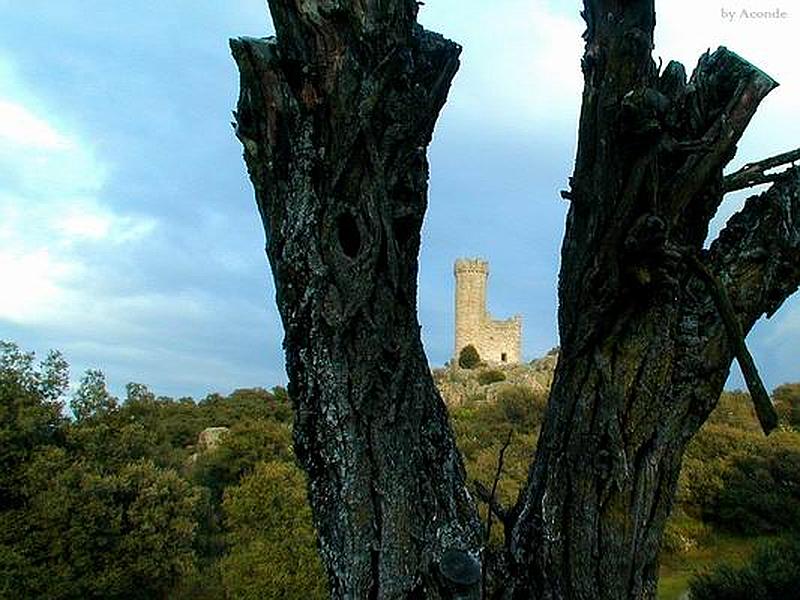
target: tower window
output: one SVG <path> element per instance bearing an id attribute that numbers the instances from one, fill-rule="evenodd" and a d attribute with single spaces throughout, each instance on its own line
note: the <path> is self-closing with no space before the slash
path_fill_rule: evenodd
<path id="1" fill-rule="evenodd" d="M 507 362 L 507 354 L 505 353 L 501 353 L 501 362 Z"/>

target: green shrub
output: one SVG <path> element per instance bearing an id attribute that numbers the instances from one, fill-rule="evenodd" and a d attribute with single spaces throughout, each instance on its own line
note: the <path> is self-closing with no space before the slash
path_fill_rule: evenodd
<path id="1" fill-rule="evenodd" d="M 226 490 L 223 504 L 226 524 L 229 530 L 230 551 L 220 562 L 223 583 L 228 597 L 244 600 L 321 600 L 328 597 L 326 576 L 316 550 L 316 537 L 306 496 L 306 485 L 303 473 L 290 463 L 272 461 L 259 463 L 251 473 L 244 477 L 239 485 Z"/>
<path id="2" fill-rule="evenodd" d="M 755 414 L 753 403 L 749 394 L 744 391 L 723 391 L 716 407 L 709 417 L 708 424 L 726 425 L 742 431 L 749 431 L 761 434 L 761 428 Z"/>
<path id="3" fill-rule="evenodd" d="M 176 582 L 194 570 L 197 559 L 194 548 L 199 491 L 174 472 L 157 468 L 152 462 L 140 461 L 106 472 L 85 460 L 76 460 L 62 448 L 42 448 L 26 465 L 23 488 L 27 495 L 25 508 L 0 513 L 0 560 L 11 559 L 0 571 L 0 591 L 13 588 L 16 598 L 46 598 L 56 600 L 78 598 L 126 598 L 131 600 L 163 597 Z"/>
<path id="4" fill-rule="evenodd" d="M 505 381 L 506 377 L 502 371 L 495 369 L 488 369 L 480 372 L 477 377 L 478 383 L 481 385 L 487 385 L 498 382 Z"/>
<path id="5" fill-rule="evenodd" d="M 681 554 L 686 553 L 701 545 L 703 541 L 707 538 L 710 532 L 710 528 L 700 521 L 687 515 L 684 511 L 678 508 L 673 513 L 668 520 L 665 529 L 662 545 L 662 549 L 672 554 Z"/>
<path id="6" fill-rule="evenodd" d="M 226 597 L 226 589 L 224 588 L 218 562 L 212 562 L 184 576 L 169 593 L 168 600 L 218 600 Z"/>
<path id="7" fill-rule="evenodd" d="M 471 344 L 464 347 L 460 352 L 458 362 L 460 367 L 464 369 L 473 369 L 480 365 L 481 359 L 477 349 Z"/>
<path id="8" fill-rule="evenodd" d="M 546 398 L 524 385 L 507 385 L 497 392 L 497 403 L 505 418 L 512 426 L 519 427 L 526 431 L 530 431 L 542 423 L 546 404 Z"/>
<path id="9" fill-rule="evenodd" d="M 233 425 L 229 431 L 224 434 L 221 445 L 213 451 L 201 453 L 190 472 L 190 476 L 193 481 L 209 489 L 212 495 L 212 500 L 215 504 L 220 501 L 226 488 L 237 485 L 242 477 L 251 472 L 259 462 L 276 460 L 289 463 L 293 461 L 293 454 L 291 448 L 291 431 L 288 426 L 273 420 L 254 420 L 244 419 Z"/>
<path id="10" fill-rule="evenodd" d="M 800 531 L 800 437 L 796 433 L 778 432 L 766 439 L 759 433 L 719 424 L 707 424 L 690 444 L 687 450 L 679 480 L 678 503 L 687 514 L 735 533 L 747 535 L 775 534 L 781 531 Z"/>
<path id="11" fill-rule="evenodd" d="M 733 461 L 733 469 L 718 497 L 717 516 L 721 524 L 733 531 L 745 534 L 773 534 L 785 531 L 800 532 L 800 440 L 796 434 L 778 433 L 763 441 L 760 452 L 738 457 Z"/>
<path id="12" fill-rule="evenodd" d="M 800 538 L 792 538 L 768 542 L 758 548 L 749 563 L 741 567 L 724 565 L 708 573 L 697 576 L 689 583 L 692 600 L 774 600 L 783 599 L 790 600 L 800 598 Z"/>
<path id="13" fill-rule="evenodd" d="M 796 429 L 800 429 L 800 383 L 784 384 L 775 389 L 773 393 L 773 399 L 782 422 L 788 426 Z"/>

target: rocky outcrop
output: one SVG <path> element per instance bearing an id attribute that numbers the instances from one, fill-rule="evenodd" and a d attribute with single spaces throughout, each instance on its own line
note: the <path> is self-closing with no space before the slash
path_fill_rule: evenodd
<path id="1" fill-rule="evenodd" d="M 199 433 L 197 442 L 194 449 L 196 451 L 190 455 L 185 466 L 189 467 L 195 463 L 201 455 L 215 450 L 222 444 L 223 435 L 229 431 L 229 427 L 208 427 Z"/>
<path id="2" fill-rule="evenodd" d="M 545 356 L 527 363 L 512 365 L 499 365 L 487 366 L 474 369 L 460 369 L 455 361 L 443 368 L 433 370 L 434 381 L 446 404 L 451 407 L 463 405 L 466 401 L 494 402 L 501 391 L 510 386 L 528 387 L 537 394 L 548 394 L 551 386 L 558 357 L 557 353 L 552 352 Z M 502 374 L 503 379 L 495 375 Z"/>
<path id="3" fill-rule="evenodd" d="M 200 432 L 198 436 L 197 449 L 198 453 L 202 453 L 215 450 L 221 443 L 223 435 L 229 431 L 229 427 L 209 427 Z"/>

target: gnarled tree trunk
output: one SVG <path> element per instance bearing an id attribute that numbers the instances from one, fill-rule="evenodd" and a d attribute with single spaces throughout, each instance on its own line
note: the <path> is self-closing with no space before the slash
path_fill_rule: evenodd
<path id="1" fill-rule="evenodd" d="M 267 236 L 266 250 L 275 278 L 278 308 L 284 325 L 289 391 L 295 410 L 294 438 L 296 454 L 308 474 L 312 509 L 334 598 L 438 598 L 457 593 L 477 597 L 480 526 L 466 488 L 462 463 L 422 347 L 416 308 L 418 251 L 427 195 L 428 164 L 425 151 L 458 64 L 459 46 L 416 25 L 415 1 L 270 0 L 277 38 L 232 40 L 232 49 L 241 73 L 241 94 L 236 113 L 237 127 Z"/>
<path id="2" fill-rule="evenodd" d="M 655 16 L 653 0 L 585 0 L 585 83 L 577 159 L 572 184 L 559 287 L 560 359 L 535 462 L 517 505 L 507 512 L 496 508 L 507 529 L 507 566 L 502 593 L 506 598 L 588 599 L 654 599 L 659 545 L 673 498 L 684 449 L 715 405 L 735 356 L 742 362 L 765 428 L 773 426 L 773 415 L 742 338 L 762 314 L 772 314 L 800 283 L 800 173 L 795 167 L 778 176 L 753 167 L 725 181 L 722 172 L 759 103 L 776 85 L 769 77 L 725 48 L 703 56 L 688 83 L 682 66 L 672 62 L 660 73 L 651 57 Z M 309 477 L 311 502 L 334 598 L 477 598 L 481 534 L 442 402 L 434 388 L 420 341 L 416 310 L 417 256 L 427 188 L 426 148 L 458 63 L 458 46 L 416 25 L 416 2 L 405 0 L 269 0 L 278 38 L 234 40 L 231 45 L 243 79 L 236 124 L 262 216 L 284 329 L 290 390 L 295 407 L 295 447 Z M 707 251 L 703 249 L 709 223 L 727 191 L 759 181 L 772 181 L 771 190 L 750 200 Z"/>
<path id="3" fill-rule="evenodd" d="M 762 99 L 777 85 L 766 75 L 725 48 L 702 57 L 688 83 L 682 66 L 672 61 L 660 74 L 651 57 L 655 15 L 653 1 L 585 0 L 586 48 L 582 64 L 585 81 L 575 173 L 565 197 L 571 201 L 562 253 L 559 293 L 560 358 L 534 466 L 518 503 L 509 546 L 514 573 L 509 598 L 634 599 L 655 598 L 659 549 L 666 518 L 672 505 L 684 449 L 718 401 L 733 359 L 743 347 L 743 336 L 763 313 L 773 313 L 800 282 L 800 178 L 796 168 L 782 176 L 769 192 L 751 199 L 707 251 L 703 249 L 710 221 L 723 198 L 723 168 L 734 155 L 737 142 Z M 775 427 L 768 399 L 758 412 L 767 427 Z M 725 321 L 725 307 L 732 307 L 733 322 Z"/>

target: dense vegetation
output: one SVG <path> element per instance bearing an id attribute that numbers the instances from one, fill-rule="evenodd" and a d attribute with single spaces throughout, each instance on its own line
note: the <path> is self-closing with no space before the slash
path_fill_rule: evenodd
<path id="1" fill-rule="evenodd" d="M 55 352 L 40 362 L 10 342 L 0 344 L 0 598 L 244 598 L 326 598 L 325 579 L 317 554 L 302 472 L 296 467 L 291 448 L 291 406 L 284 390 L 238 390 L 227 396 L 211 395 L 200 401 L 156 397 L 142 384 L 129 384 L 124 401 L 110 395 L 101 372 L 87 371 L 77 389 L 69 396 L 67 363 Z M 781 430 L 766 440 L 759 431 L 746 393 L 725 393 L 712 418 L 692 443 L 686 456 L 674 515 L 668 527 L 663 555 L 667 560 L 712 546 L 720 536 L 735 540 L 760 539 L 751 560 L 706 573 L 691 583 L 696 600 L 786 597 L 781 590 L 797 590 L 800 559 L 800 384 L 781 386 L 772 394 L 783 420 Z M 470 401 L 452 411 L 452 421 L 478 498 L 494 486 L 500 452 L 507 443 L 496 493 L 501 507 L 510 505 L 525 478 L 547 400 L 522 386 L 507 385 L 494 403 Z M 199 434 L 210 427 L 225 427 L 218 442 L 201 448 L 197 443 Z M 505 531 L 496 518 L 491 533 L 492 544 L 498 548 Z M 482 385 L 489 385 L 500 378 L 491 372 Z"/>
<path id="2" fill-rule="evenodd" d="M 201 401 L 155 397 L 143 384 L 129 384 L 122 403 L 108 393 L 102 373 L 90 370 L 69 400 L 69 412 L 63 404 L 68 385 L 67 363 L 55 352 L 36 365 L 34 356 L 5 341 L 0 346 L 0 598 L 74 599 L 83 598 L 324 598 L 324 578 L 316 553 L 303 476 L 293 463 L 291 448 L 291 410 L 284 390 L 239 390 L 226 397 L 211 395 Z M 210 427 L 228 427 L 218 448 L 194 448 L 199 432 Z"/>

